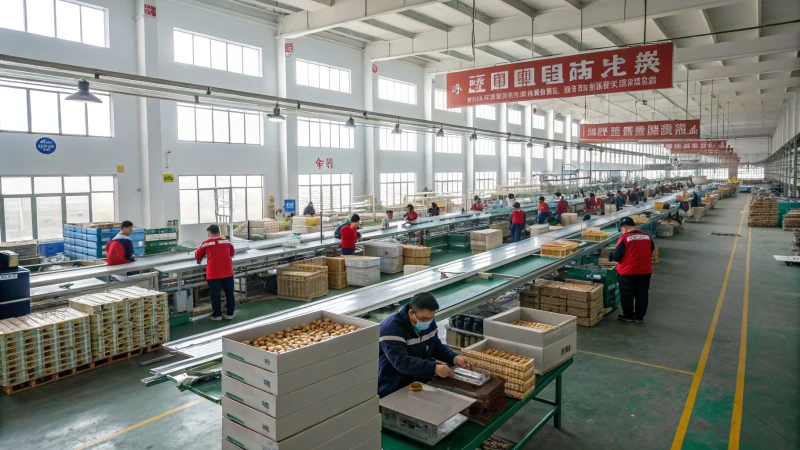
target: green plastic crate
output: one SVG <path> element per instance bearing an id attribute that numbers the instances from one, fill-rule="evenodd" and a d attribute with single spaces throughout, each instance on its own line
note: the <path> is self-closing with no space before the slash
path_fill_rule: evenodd
<path id="1" fill-rule="evenodd" d="M 577 280 L 592 281 L 598 283 L 603 284 L 603 299 L 605 308 L 616 308 L 620 302 L 617 272 L 615 268 L 607 269 L 593 269 L 577 267 L 570 267 L 565 269 L 565 273 L 564 278 Z"/>
<path id="2" fill-rule="evenodd" d="M 145 234 L 160 234 L 171 233 L 175 233 L 177 232 L 176 228 L 172 227 L 167 227 L 165 228 L 157 228 L 147 229 L 145 230 Z"/>
<path id="3" fill-rule="evenodd" d="M 167 247 L 175 247 L 177 244 L 177 240 L 167 240 L 165 241 L 149 241 L 145 242 L 145 249 L 153 249 Z"/>

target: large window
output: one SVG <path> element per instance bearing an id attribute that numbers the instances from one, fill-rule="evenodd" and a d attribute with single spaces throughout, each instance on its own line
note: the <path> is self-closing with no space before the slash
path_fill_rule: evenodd
<path id="1" fill-rule="evenodd" d="M 508 123 L 519 125 L 522 123 L 522 113 L 520 110 L 508 109 L 507 113 Z"/>
<path id="2" fill-rule="evenodd" d="M 511 157 L 521 157 L 522 155 L 522 148 L 523 144 L 518 142 L 510 142 L 506 145 L 508 145 L 508 156 Z"/>
<path id="3" fill-rule="evenodd" d="M 496 178 L 497 180 L 496 172 L 493 171 L 489 172 L 475 172 L 475 190 L 488 190 L 496 188 Z"/>
<path id="4" fill-rule="evenodd" d="M 462 136 L 456 135 L 446 135 L 442 137 L 436 137 L 435 146 L 435 152 L 439 153 L 462 154 L 462 143 L 463 139 Z"/>
<path id="5" fill-rule="evenodd" d="M 534 144 L 532 148 L 532 156 L 533 158 L 542 159 L 544 156 L 544 149 L 543 145 L 539 144 Z"/>
<path id="6" fill-rule="evenodd" d="M 512 171 L 508 172 L 508 184 L 511 185 L 517 185 L 521 184 L 521 172 L 519 171 Z"/>
<path id="7" fill-rule="evenodd" d="M 437 172 L 435 175 L 435 191 L 437 194 L 441 194 L 449 196 L 457 196 L 456 198 L 452 198 L 450 202 L 460 205 L 462 202 L 463 172 Z"/>
<path id="8" fill-rule="evenodd" d="M 348 209 L 351 203 L 352 197 L 352 174 L 305 174 L 298 175 L 299 193 L 299 209 L 305 208 L 309 201 L 313 201 L 317 211 L 340 211 Z"/>
<path id="9" fill-rule="evenodd" d="M 553 147 L 554 159 L 563 159 L 564 155 L 563 147 L 557 145 Z"/>
<path id="10" fill-rule="evenodd" d="M 738 173 L 737 178 L 744 180 L 764 180 L 764 166 L 748 165 L 738 165 Z"/>
<path id="11" fill-rule="evenodd" d="M 229 222 L 231 214 L 234 222 L 260 219 L 264 217 L 263 210 L 264 205 L 262 183 L 263 177 L 259 175 L 224 175 L 222 176 L 179 176 L 180 208 L 180 223 L 187 224 Z"/>
<path id="12" fill-rule="evenodd" d="M 446 108 L 446 90 L 435 89 L 435 100 L 434 104 L 436 110 L 442 110 L 457 113 L 461 113 L 463 109 L 459 108 Z"/>
<path id="13" fill-rule="evenodd" d="M 475 108 L 475 117 L 488 120 L 496 120 L 496 107 L 488 105 L 476 105 Z"/>
<path id="14" fill-rule="evenodd" d="M 297 60 L 296 65 L 296 84 L 317 88 L 349 93 L 351 92 L 350 77 L 350 72 L 349 70 L 301 60 Z"/>
<path id="15" fill-rule="evenodd" d="M 178 128 L 178 139 L 185 141 L 231 143 L 261 145 L 262 122 L 260 112 L 239 110 L 190 104 L 178 104 L 177 108 Z"/>
<path id="16" fill-rule="evenodd" d="M 113 176 L 35 176 L 18 177 L 2 176 L 0 180 L 0 241 L 9 242 L 34 239 L 59 239 L 63 238 L 62 225 L 66 223 L 115 221 L 115 182 Z"/>
<path id="17" fill-rule="evenodd" d="M 562 120 L 554 120 L 554 133 L 563 134 L 564 132 L 564 121 Z"/>
<path id="18" fill-rule="evenodd" d="M 407 202 L 408 195 L 416 192 L 415 181 L 415 173 L 380 173 L 380 197 L 384 207 L 388 206 L 405 205 Z"/>
<path id="19" fill-rule="evenodd" d="M 494 156 L 496 151 L 496 144 L 494 140 L 485 138 L 479 138 L 476 143 L 475 148 L 475 155 Z"/>
<path id="20" fill-rule="evenodd" d="M 414 84 L 382 77 L 379 77 L 378 95 L 380 99 L 416 105 L 417 103 L 417 88 Z"/>
<path id="21" fill-rule="evenodd" d="M 102 47 L 108 47 L 106 19 L 106 9 L 94 5 L 58 0 L 2 0 L 2 14 L 0 14 L 0 28 L 5 28 L 20 31 Z"/>
<path id="22" fill-rule="evenodd" d="M 571 133 L 572 137 L 578 137 L 579 135 L 579 124 L 573 122 L 571 125 Z"/>
<path id="23" fill-rule="evenodd" d="M 85 103 L 65 100 L 73 91 L 49 87 L 45 85 L 32 87 L 10 81 L 0 80 L 0 131 L 11 131 L 99 137 L 111 137 L 112 133 L 111 106 L 110 95 L 100 92 L 93 92 L 103 103 Z"/>
<path id="24" fill-rule="evenodd" d="M 379 150 L 394 151 L 417 152 L 417 133 L 413 132 L 405 131 L 400 134 L 392 134 L 392 128 L 382 127 L 379 130 Z"/>
<path id="25" fill-rule="evenodd" d="M 535 129 L 544 130 L 545 128 L 545 116 L 540 115 L 536 114 L 533 114 L 532 119 L 532 127 Z"/>
<path id="26" fill-rule="evenodd" d="M 183 30 L 175 29 L 173 34 L 174 54 L 174 61 L 204 67 L 252 76 L 261 77 L 262 73 L 261 66 L 261 49 L 242 44 Z"/>
<path id="27" fill-rule="evenodd" d="M 344 126 L 342 122 L 322 119 L 299 117 L 297 118 L 298 136 L 298 146 L 305 147 L 342 148 L 349 149 L 354 148 L 354 129 Z"/>

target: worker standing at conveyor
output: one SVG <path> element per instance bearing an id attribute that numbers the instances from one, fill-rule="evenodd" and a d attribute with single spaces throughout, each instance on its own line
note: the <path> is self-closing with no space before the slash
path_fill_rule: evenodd
<path id="1" fill-rule="evenodd" d="M 217 321 L 224 319 L 229 320 L 233 319 L 235 314 L 234 277 L 232 258 L 235 253 L 235 249 L 228 239 L 220 236 L 220 229 L 218 225 L 212 223 L 207 229 L 208 237 L 195 252 L 195 259 L 199 265 L 203 258 L 207 257 L 206 275 L 212 306 L 212 314 L 209 319 Z M 221 313 L 221 293 L 224 289 L 226 299 L 226 313 Z"/>
<path id="2" fill-rule="evenodd" d="M 133 231 L 133 222 L 126 220 L 121 223 L 121 229 L 116 236 L 106 244 L 106 255 L 107 265 L 110 266 L 125 264 L 135 261 L 135 252 L 133 243 L 129 236 Z"/>
<path id="3" fill-rule="evenodd" d="M 520 241 L 522 232 L 525 227 L 526 221 L 526 214 L 524 210 L 522 210 L 519 202 L 515 202 L 513 205 L 513 209 L 510 215 L 510 237 L 512 243 Z"/>
<path id="4" fill-rule="evenodd" d="M 339 230 L 341 242 L 341 255 L 354 255 L 356 242 L 361 236 L 357 230 L 360 224 L 360 216 L 357 214 L 353 214 L 350 219 L 348 225 L 343 227 Z"/>
<path id="5" fill-rule="evenodd" d="M 555 215 L 556 223 L 559 224 L 561 223 L 561 215 L 568 212 L 568 203 L 564 196 L 562 195 L 559 200 L 556 207 Z"/>
<path id="6" fill-rule="evenodd" d="M 632 218 L 626 217 L 620 221 L 620 228 L 623 234 L 619 239 L 614 250 L 608 260 L 618 262 L 617 269 L 622 311 L 618 319 L 625 322 L 631 322 L 642 323 L 647 310 L 650 281 L 652 273 L 652 255 L 655 248 L 654 243 L 650 235 L 638 229 Z"/>

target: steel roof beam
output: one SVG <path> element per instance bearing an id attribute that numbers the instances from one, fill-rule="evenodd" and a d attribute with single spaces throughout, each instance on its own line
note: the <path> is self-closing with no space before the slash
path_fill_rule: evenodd
<path id="1" fill-rule="evenodd" d="M 449 1 L 445 1 L 441 3 L 443 5 L 453 9 L 461 13 L 470 18 L 472 18 L 474 13 L 475 20 L 484 24 L 490 25 L 496 21 L 487 15 L 479 11 L 473 9 L 472 7 L 460 2 L 456 0 L 451 0 Z"/>
<path id="2" fill-rule="evenodd" d="M 446 24 L 442 22 L 425 15 L 413 10 L 406 10 L 398 13 L 400 15 L 415 21 L 439 30 L 447 32 L 451 31 L 451 27 Z"/>
<path id="3" fill-rule="evenodd" d="M 519 59 L 512 56 L 499 50 L 493 48 L 489 46 L 483 46 L 475 48 L 478 50 L 480 50 L 488 54 L 504 60 L 508 62 L 515 62 L 519 60 Z"/>
<path id="4" fill-rule="evenodd" d="M 396 34 L 408 38 L 413 39 L 416 35 L 413 33 L 392 25 L 386 23 L 375 19 L 362 20 L 361 24 L 362 23 Z"/>

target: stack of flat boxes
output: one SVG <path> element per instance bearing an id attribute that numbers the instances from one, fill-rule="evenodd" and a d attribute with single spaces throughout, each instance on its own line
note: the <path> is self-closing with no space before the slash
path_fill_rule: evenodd
<path id="1" fill-rule="evenodd" d="M 30 240 L 26 241 L 23 241 L 0 243 L 0 250 L 6 250 L 14 252 L 18 255 L 18 264 L 21 266 L 25 265 L 38 264 L 39 262 L 39 243 L 35 240 Z"/>
<path id="2" fill-rule="evenodd" d="M 292 218 L 292 231 L 302 234 L 306 234 L 311 233 L 320 232 L 320 217 L 311 217 L 297 216 Z"/>
<path id="3" fill-rule="evenodd" d="M 103 223 L 86 223 L 84 224 L 63 224 L 64 246 L 64 254 L 68 257 L 81 260 L 93 260 L 106 258 L 106 244 L 115 237 L 120 230 L 119 224 Z M 134 228 L 133 233 L 129 236 L 133 243 L 135 256 L 145 255 L 145 232 L 143 228 Z"/>
<path id="4" fill-rule="evenodd" d="M 486 251 L 501 247 L 503 243 L 503 236 L 501 230 L 486 229 L 484 230 L 471 231 L 470 236 L 470 245 L 472 250 L 472 254 L 480 253 Z"/>
<path id="5" fill-rule="evenodd" d="M 345 258 L 339 257 L 324 257 L 323 263 L 328 269 L 328 285 L 329 289 L 343 289 L 348 286 L 347 279 Z"/>
<path id="6" fill-rule="evenodd" d="M 176 249 L 178 241 L 177 240 L 177 230 L 172 227 L 165 228 L 145 229 L 145 254 L 156 254 L 172 252 Z"/>
<path id="7" fill-rule="evenodd" d="M 603 285 L 581 280 L 571 280 L 567 283 L 558 281 L 540 279 L 530 289 L 520 292 L 520 305 L 525 308 L 529 308 L 556 313 L 577 316 L 577 325 L 590 327 L 595 325 L 603 318 Z"/>
<path id="8" fill-rule="evenodd" d="M 377 393 L 379 327 L 376 322 L 320 311 L 232 334 L 222 339 L 222 432 L 223 448 L 255 450 L 339 450 L 344 449 L 379 450 L 381 425 Z M 357 326 L 359 330 L 291 351 L 278 354 L 242 343 L 325 318 L 337 323 Z"/>
<path id="9" fill-rule="evenodd" d="M 362 244 L 364 249 L 364 256 L 375 257 L 380 257 L 380 272 L 391 274 L 397 273 L 403 271 L 404 260 L 403 259 L 403 245 L 395 242 L 383 241 L 370 241 Z"/>

